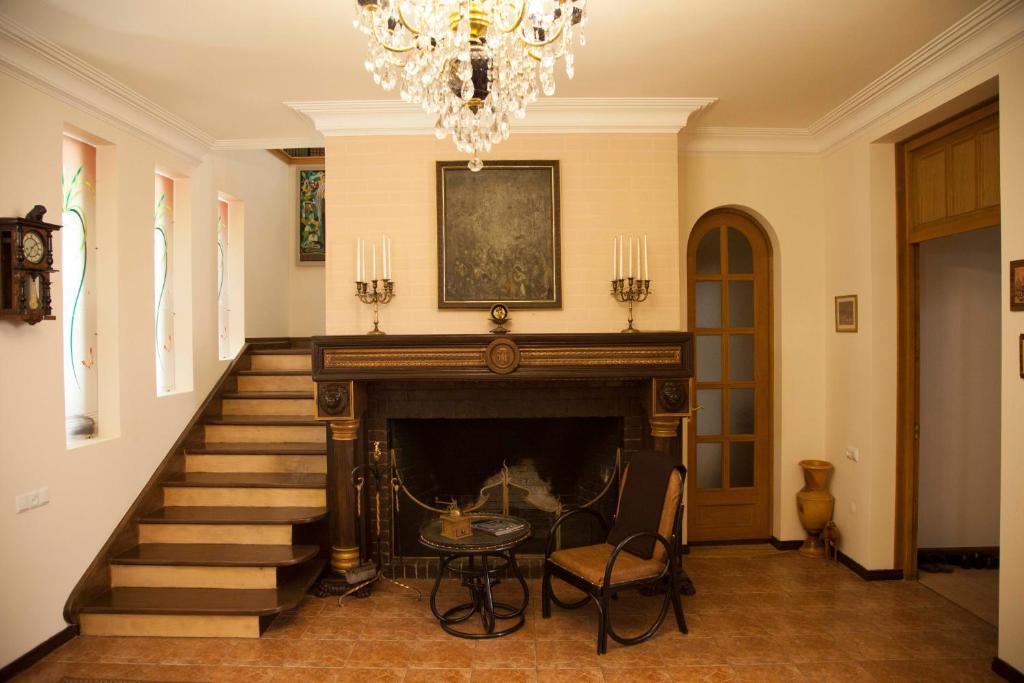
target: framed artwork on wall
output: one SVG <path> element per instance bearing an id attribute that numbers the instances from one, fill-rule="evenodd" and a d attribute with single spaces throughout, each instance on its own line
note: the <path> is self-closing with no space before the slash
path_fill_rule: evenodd
<path id="1" fill-rule="evenodd" d="M 321 169 L 299 169 L 298 174 L 298 207 L 299 212 L 298 233 L 298 257 L 300 262 L 325 262 L 325 171 Z"/>
<path id="2" fill-rule="evenodd" d="M 1011 311 L 1024 311 L 1024 259 L 1010 262 L 1010 307 Z"/>
<path id="3" fill-rule="evenodd" d="M 464 160 L 436 163 L 438 272 L 438 308 L 489 309 L 494 303 L 503 303 L 512 308 L 561 308 L 560 235 L 560 178 L 558 161 L 487 161 L 481 171 L 470 172 Z"/>
<path id="4" fill-rule="evenodd" d="M 845 332 L 854 333 L 858 331 L 858 314 L 857 295 L 844 295 L 835 297 L 835 326 L 836 332 Z"/>

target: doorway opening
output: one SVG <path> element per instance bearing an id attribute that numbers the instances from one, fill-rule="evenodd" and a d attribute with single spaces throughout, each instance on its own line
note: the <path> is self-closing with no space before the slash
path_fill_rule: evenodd
<path id="1" fill-rule="evenodd" d="M 998 101 L 987 102 L 897 145 L 897 175 L 899 203 L 899 346 L 896 565 L 907 579 L 915 579 L 995 625 L 998 605 L 998 575 L 1000 431 L 1000 361 L 1001 271 L 998 136 Z"/>

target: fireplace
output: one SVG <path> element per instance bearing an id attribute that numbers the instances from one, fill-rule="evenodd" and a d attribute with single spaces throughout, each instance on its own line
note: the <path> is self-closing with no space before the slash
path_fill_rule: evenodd
<path id="1" fill-rule="evenodd" d="M 549 530 L 557 515 L 573 507 L 589 505 L 610 520 L 617 500 L 616 474 L 616 454 L 622 443 L 624 419 L 613 417 L 576 417 L 568 418 L 398 419 L 388 421 L 397 470 L 405 487 L 417 500 L 436 508 L 453 499 L 461 509 L 473 509 L 480 513 L 501 513 L 504 505 L 503 467 L 507 466 L 510 484 L 507 488 L 509 513 L 530 521 L 534 531 L 533 538 L 519 549 L 522 554 L 543 554 Z M 400 502 L 391 539 L 395 556 L 416 556 L 424 554 L 416 539 L 420 525 L 438 514 L 414 503 L 407 495 Z M 598 541 L 595 530 L 584 525 L 572 525 L 560 541 L 574 546 Z"/>
<path id="2" fill-rule="evenodd" d="M 624 466 L 637 449 L 656 448 L 681 459 L 680 420 L 690 414 L 693 366 L 692 336 L 685 332 L 629 334 L 447 335 L 313 338 L 316 418 L 329 422 L 328 498 L 332 568 L 340 572 L 367 559 L 377 560 L 395 578 L 427 577 L 436 570 L 438 560 L 422 550 L 417 540 L 420 523 L 439 513 L 417 506 L 403 491 L 396 496 L 389 473 L 379 480 L 368 475 L 358 489 L 353 488 L 353 469 L 365 473 L 389 468 L 394 452 L 394 467 L 408 491 L 426 506 L 440 508 L 454 497 L 462 508 L 479 503 L 480 490 L 500 479 L 506 464 L 511 482 L 527 489 L 509 488 L 509 512 L 532 521 L 535 537 L 522 551 L 526 573 L 535 575 L 544 546 L 547 532 L 558 510 L 587 503 L 604 490 L 616 470 L 617 451 Z M 566 545 L 596 541 L 600 535 L 584 524 L 559 539 Z M 616 507 L 616 481 L 594 506 L 608 519 Z M 497 486 L 480 511 L 501 511 L 502 490 Z"/>

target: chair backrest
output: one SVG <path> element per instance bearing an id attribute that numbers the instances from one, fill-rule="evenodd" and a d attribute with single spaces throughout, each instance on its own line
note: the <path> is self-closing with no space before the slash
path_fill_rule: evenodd
<path id="1" fill-rule="evenodd" d="M 676 465 L 668 454 L 655 451 L 640 451 L 635 454 L 623 474 L 615 523 L 607 539 L 607 543 L 616 544 L 638 531 L 656 532 L 675 545 L 680 531 L 681 519 L 681 503 L 686 470 L 682 465 Z M 633 540 L 626 546 L 626 550 L 644 559 L 653 558 L 663 562 L 667 556 L 663 545 L 650 538 Z"/>

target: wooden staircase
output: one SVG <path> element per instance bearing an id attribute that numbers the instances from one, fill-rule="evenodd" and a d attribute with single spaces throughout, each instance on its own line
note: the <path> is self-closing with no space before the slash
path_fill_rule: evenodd
<path id="1" fill-rule="evenodd" d="M 326 515 L 326 427 L 314 419 L 310 350 L 285 343 L 249 345 L 216 389 L 69 600 L 65 615 L 79 623 L 82 634 L 118 636 L 258 637 L 277 613 L 296 607 L 323 569 L 323 521 Z"/>

